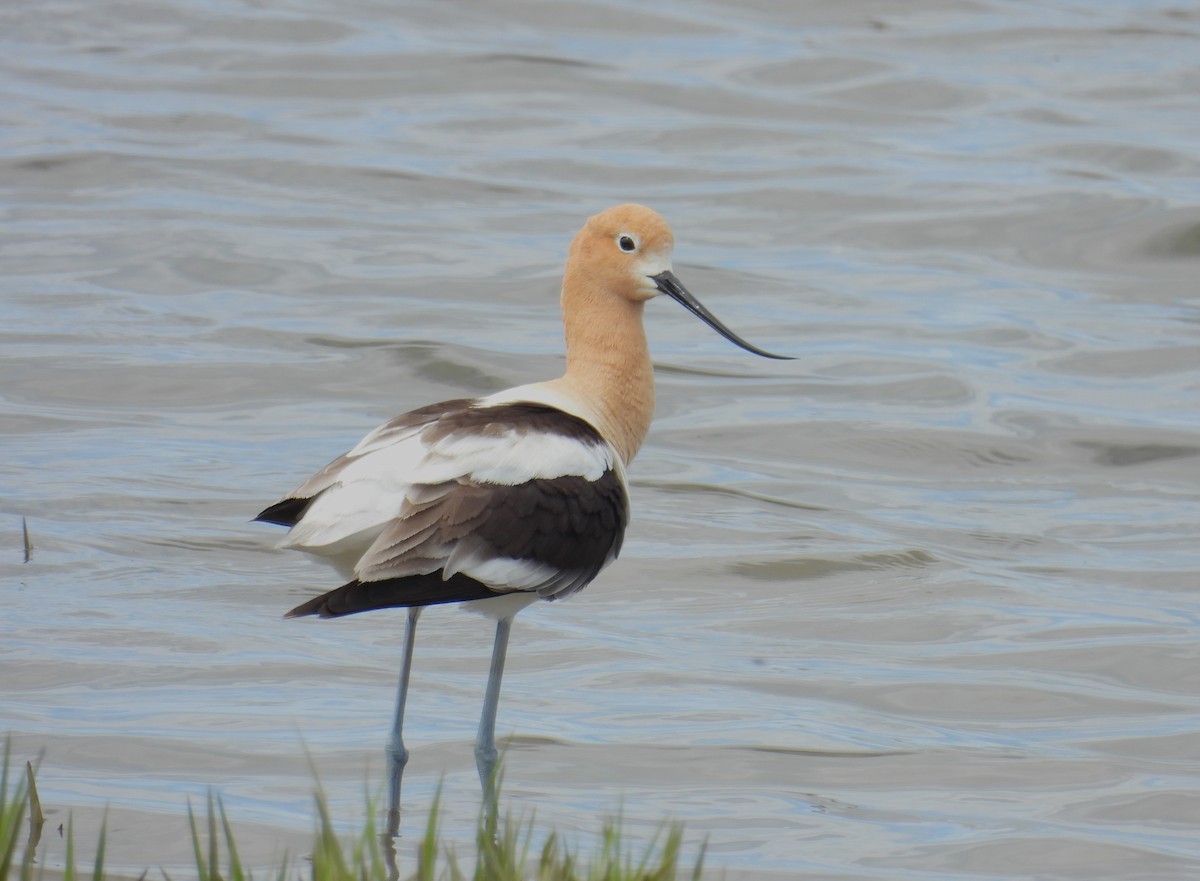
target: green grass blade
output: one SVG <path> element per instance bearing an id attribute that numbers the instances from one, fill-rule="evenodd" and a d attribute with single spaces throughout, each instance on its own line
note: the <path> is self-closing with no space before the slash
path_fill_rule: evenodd
<path id="1" fill-rule="evenodd" d="M 322 881 L 351 881 L 356 877 L 356 873 L 352 873 L 348 865 L 340 842 L 338 838 L 329 812 L 327 800 L 323 790 L 318 789 L 315 796 L 319 820 L 319 828 L 312 858 L 313 877 Z"/>
<path id="2" fill-rule="evenodd" d="M 227 874 L 229 881 L 248 881 L 248 876 L 241 862 L 234 834 L 222 799 L 218 795 L 217 802 L 220 815 L 220 819 L 227 850 L 228 868 Z"/>
<path id="3" fill-rule="evenodd" d="M 417 858 L 418 864 L 416 876 L 417 881 L 435 881 L 439 843 L 439 830 L 438 823 L 441 809 L 442 787 L 439 783 L 428 818 L 424 835 L 419 846 Z"/>
<path id="4" fill-rule="evenodd" d="M 37 789 L 34 769 L 32 763 L 27 760 L 26 765 L 26 788 L 29 811 L 29 836 L 26 842 L 21 864 L 21 881 L 32 881 L 33 871 L 37 848 L 41 840 L 45 819 Z M 0 877 L 7 877 L 7 873 L 0 873 Z"/>
<path id="5" fill-rule="evenodd" d="M 93 881 L 104 881 L 104 864 L 107 836 L 107 808 L 106 808 L 102 819 L 92 877 Z"/>
<path id="6" fill-rule="evenodd" d="M 198 881 L 209 881 L 208 867 L 205 860 L 194 811 L 189 797 L 187 811 L 194 859 Z"/>
<path id="7" fill-rule="evenodd" d="M 701 881 L 701 877 L 703 872 L 703 868 L 707 850 L 707 839 L 701 845 L 697 860 L 693 867 L 692 876 L 692 881 Z"/>
<path id="8" fill-rule="evenodd" d="M 217 835 L 216 811 L 214 805 L 214 791 L 210 788 L 207 794 L 207 816 L 206 821 L 208 837 L 208 863 L 212 881 L 221 881 L 219 861 L 219 841 Z"/>
<path id="9" fill-rule="evenodd" d="M 7 878 L 15 855 L 21 820 L 23 816 L 26 800 L 19 783 L 9 795 L 9 766 L 11 754 L 11 741 L 6 741 L 3 767 L 0 771 L 0 878 Z"/>

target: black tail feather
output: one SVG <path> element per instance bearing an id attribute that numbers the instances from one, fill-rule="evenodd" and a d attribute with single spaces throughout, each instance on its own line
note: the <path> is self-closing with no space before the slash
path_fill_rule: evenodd
<path id="1" fill-rule="evenodd" d="M 286 498 L 266 508 L 254 518 L 254 522 L 265 522 L 290 527 L 294 526 L 304 515 L 313 500 L 312 498 L 303 499 Z"/>
<path id="2" fill-rule="evenodd" d="M 502 594 L 462 574 L 457 574 L 444 581 L 439 571 L 431 574 L 364 583 L 356 580 L 305 602 L 288 612 L 284 617 L 289 618 L 317 615 L 323 618 L 331 618 L 384 608 L 420 606 L 484 599 L 498 596 Z"/>

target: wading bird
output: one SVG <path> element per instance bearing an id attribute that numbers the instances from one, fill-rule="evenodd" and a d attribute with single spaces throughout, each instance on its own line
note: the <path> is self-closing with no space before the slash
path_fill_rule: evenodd
<path id="1" fill-rule="evenodd" d="M 627 203 L 591 217 L 570 245 L 560 297 L 566 341 L 566 371 L 561 377 L 473 399 L 452 400 L 415 409 L 384 424 L 255 519 L 291 528 L 281 545 L 321 557 L 334 566 L 349 582 L 293 609 L 286 616 L 336 617 L 395 606 L 408 608 L 404 651 L 393 727 L 388 746 L 389 833 L 398 831 L 401 776 L 408 759 L 402 729 L 418 618 L 424 605 L 460 603 L 496 619 L 495 642 L 474 754 L 487 805 L 491 803 L 496 757 L 494 730 L 503 669 L 513 616 L 533 601 L 562 599 L 586 587 L 619 553 L 630 510 L 625 471 L 647 435 L 654 409 L 653 371 L 643 324 L 644 303 L 664 293 L 739 347 L 768 358 L 785 358 L 755 347 L 728 329 L 688 292 L 672 272 L 673 235 L 665 220 L 648 208 Z"/>

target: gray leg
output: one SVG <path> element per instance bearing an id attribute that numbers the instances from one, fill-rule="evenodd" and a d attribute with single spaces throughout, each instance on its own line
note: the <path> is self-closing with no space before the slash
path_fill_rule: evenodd
<path id="1" fill-rule="evenodd" d="M 410 754 L 403 742 L 402 730 L 411 670 L 416 627 L 423 607 L 409 607 L 405 632 L 405 645 L 397 696 L 393 727 L 386 750 L 388 763 L 389 797 L 387 819 L 387 835 L 392 836 L 398 835 L 400 814 L 400 795 L 402 775 Z"/>
<path id="2" fill-rule="evenodd" d="M 497 758 L 494 735 L 500 689 L 513 615 L 497 621 L 493 652 L 475 749 L 477 767 L 483 789 L 485 810 L 490 812 L 495 802 L 495 774 Z"/>

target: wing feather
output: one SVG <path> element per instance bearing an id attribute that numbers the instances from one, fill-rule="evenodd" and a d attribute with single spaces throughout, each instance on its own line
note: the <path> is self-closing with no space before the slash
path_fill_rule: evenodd
<path id="1" fill-rule="evenodd" d="M 550 406 L 522 402 L 483 406 L 474 401 L 455 401 L 414 411 L 383 425 L 259 517 L 281 523 L 295 517 L 284 545 L 327 557 L 355 580 L 343 586 L 333 604 L 306 603 L 295 614 L 339 615 L 387 605 L 408 605 L 476 598 L 478 592 L 534 591 L 551 600 L 585 587 L 619 552 L 628 516 L 628 499 L 621 459 L 593 426 L 580 418 Z M 445 583 L 445 599 L 432 598 L 431 576 Z M 371 595 L 351 597 L 357 586 Z"/>

